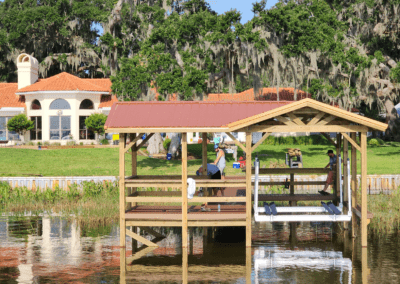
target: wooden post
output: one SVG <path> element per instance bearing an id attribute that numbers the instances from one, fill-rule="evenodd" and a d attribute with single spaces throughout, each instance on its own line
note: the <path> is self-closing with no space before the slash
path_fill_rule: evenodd
<path id="1" fill-rule="evenodd" d="M 204 132 L 202 134 L 202 159 L 203 175 L 206 176 L 207 174 L 207 134 L 208 133 Z M 209 188 L 204 188 L 203 191 L 205 196 L 208 196 Z"/>
<path id="2" fill-rule="evenodd" d="M 182 248 L 183 248 L 187 249 L 188 243 L 188 226 L 187 217 L 188 219 L 187 213 L 188 209 L 187 192 L 187 133 L 182 133 Z M 187 257 L 187 252 L 186 255 Z"/>
<path id="3" fill-rule="evenodd" d="M 125 206 L 126 202 L 125 201 L 125 161 L 124 157 L 125 151 L 125 134 L 120 134 L 119 145 L 119 182 L 120 192 L 119 196 L 120 214 L 120 246 L 125 248 L 126 244 L 126 239 Z"/>
<path id="4" fill-rule="evenodd" d="M 366 247 L 367 245 L 367 224 L 368 226 L 367 219 L 367 133 L 362 131 L 361 136 L 361 191 L 361 236 L 362 234 L 361 243 L 362 247 Z"/>
<path id="5" fill-rule="evenodd" d="M 137 144 L 136 142 L 132 147 L 131 150 L 131 157 L 132 169 L 132 173 L 131 171 L 132 176 L 136 176 L 137 174 Z M 130 140 L 133 141 L 136 137 L 136 133 L 134 133 L 130 135 Z M 130 208 L 136 206 L 137 204 L 136 202 L 132 202 L 131 204 L 130 202 Z M 135 188 L 131 188 L 130 193 L 136 192 L 137 190 L 136 186 Z"/>
<path id="6" fill-rule="evenodd" d="M 126 284 L 126 252 L 125 248 L 120 248 L 120 284 Z"/>
<path id="7" fill-rule="evenodd" d="M 246 284 L 250 284 L 252 283 L 251 279 L 252 265 L 252 258 L 251 247 L 246 247 Z"/>
<path id="8" fill-rule="evenodd" d="M 351 195 L 352 203 L 352 207 L 356 207 L 357 205 L 357 190 L 358 186 L 357 181 L 357 151 L 356 149 L 352 144 L 351 149 L 351 191 L 352 197 Z M 357 217 L 355 213 L 352 213 L 352 234 L 354 238 L 356 234 L 357 224 L 356 219 Z M 353 140 L 356 141 L 356 133 L 354 132 L 350 134 L 350 135 Z M 353 210 L 350 207 L 349 210 Z"/>
<path id="9" fill-rule="evenodd" d="M 340 195 L 340 189 L 341 175 L 339 174 L 340 172 L 341 164 L 339 164 L 338 156 L 341 154 L 341 149 L 342 135 L 339 133 L 337 133 L 336 138 L 337 136 L 336 151 L 337 158 L 336 169 L 336 179 L 334 193 L 336 200 L 334 202 L 337 207 L 338 203 L 338 199 L 340 198 L 339 193 Z"/>
<path id="10" fill-rule="evenodd" d="M 343 200 L 344 202 L 348 202 L 349 198 L 348 193 L 348 168 L 347 164 L 348 154 L 348 140 L 343 137 L 343 178 Z M 347 211 L 352 209 L 350 208 L 349 210 L 348 205 L 343 207 L 344 213 L 345 214 L 346 214 L 349 212 Z M 344 225 L 344 229 L 348 230 L 348 222 L 344 222 L 343 227 Z"/>
<path id="11" fill-rule="evenodd" d="M 252 138 L 252 133 L 250 132 L 246 132 L 246 247 L 251 247 L 251 224 L 252 194 L 252 186 L 251 182 L 252 170 L 252 154 L 251 150 Z"/>
<path id="12" fill-rule="evenodd" d="M 294 195 L 294 184 L 292 184 L 294 181 L 294 173 L 291 173 L 290 176 L 290 195 Z M 290 201 L 290 206 L 297 206 L 297 201 Z"/>
<path id="13" fill-rule="evenodd" d="M 183 284 L 187 284 L 188 282 L 188 254 L 187 247 L 183 247 L 185 248 L 182 248 L 182 282 Z"/>

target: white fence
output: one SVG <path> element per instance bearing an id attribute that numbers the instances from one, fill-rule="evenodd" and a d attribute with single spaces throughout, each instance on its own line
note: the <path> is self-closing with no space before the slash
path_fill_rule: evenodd
<path id="1" fill-rule="evenodd" d="M 54 188 L 58 185 L 60 188 L 67 189 L 69 185 L 77 184 L 80 189 L 83 182 L 87 181 L 88 182 L 92 181 L 97 183 L 100 182 L 113 182 L 118 180 L 118 178 L 114 176 L 82 176 L 78 177 L 74 176 L 75 177 L 0 177 L 0 181 L 7 182 L 13 187 L 24 187 L 37 189 Z M 400 184 L 400 175 L 368 175 L 367 180 L 367 188 L 369 194 L 388 194 L 391 190 L 399 188 Z M 324 187 L 323 185 L 297 185 L 295 188 L 296 193 L 316 193 Z M 326 175 L 295 175 L 294 180 L 297 181 L 326 181 Z M 271 182 L 269 181 L 284 182 L 290 176 L 286 175 L 263 175 L 259 177 L 259 182 Z M 261 186 L 260 191 L 264 191 L 267 190 L 266 186 Z M 360 184 L 360 175 L 358 175 L 358 184 Z"/>

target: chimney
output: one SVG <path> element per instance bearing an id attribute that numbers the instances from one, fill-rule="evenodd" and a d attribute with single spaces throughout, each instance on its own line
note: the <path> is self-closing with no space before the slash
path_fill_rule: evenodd
<path id="1" fill-rule="evenodd" d="M 27 54 L 24 53 L 19 55 L 17 59 L 18 77 L 18 89 L 21 89 L 25 87 L 35 83 L 38 79 L 38 63 L 37 59 Z"/>

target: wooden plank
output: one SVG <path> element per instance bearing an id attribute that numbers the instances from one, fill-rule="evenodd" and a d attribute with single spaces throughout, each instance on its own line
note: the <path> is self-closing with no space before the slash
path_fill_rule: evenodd
<path id="1" fill-rule="evenodd" d="M 227 135 L 232 139 L 234 143 L 238 146 L 245 152 L 246 152 L 246 149 L 241 142 L 238 141 L 230 132 L 226 132 Z"/>
<path id="2" fill-rule="evenodd" d="M 357 206 L 357 191 L 358 187 L 357 172 L 357 154 L 356 149 L 352 144 L 351 153 L 351 173 L 352 177 L 351 180 L 352 206 L 355 207 Z M 352 140 L 356 141 L 356 133 L 351 133 L 351 136 Z M 353 228 L 353 232 L 355 232 L 355 222 L 352 222 Z"/>
<path id="3" fill-rule="evenodd" d="M 334 193 L 338 198 L 337 200 L 339 200 L 340 196 L 340 189 L 341 175 L 339 174 L 342 166 L 342 164 L 339 164 L 337 159 L 336 168 L 336 182 L 334 185 Z M 337 156 L 341 155 L 342 137 L 340 133 L 337 133 L 336 138 L 337 136 L 336 150 L 336 154 Z M 334 205 L 338 206 L 338 201 L 336 201 Z"/>
<path id="4" fill-rule="evenodd" d="M 251 126 L 244 128 L 238 129 L 237 132 L 248 132 L 246 131 L 255 132 L 280 132 L 284 133 L 291 132 L 361 132 L 368 131 L 368 127 L 355 125 L 313 125 L 311 126 L 307 125 L 303 126 L 297 125 L 299 126 L 275 125 L 270 126 L 254 125 L 256 126 Z"/>
<path id="5" fill-rule="evenodd" d="M 136 145 L 136 142 L 146 133 L 140 133 L 138 137 L 137 135 L 136 139 L 135 137 L 134 140 L 129 143 L 128 146 L 126 146 L 124 150 L 125 150 L 126 153 L 130 148 L 131 150 L 132 146 Z"/>
<path id="6" fill-rule="evenodd" d="M 125 242 L 126 235 L 125 234 L 126 230 L 125 221 L 125 184 L 124 180 L 125 176 L 125 160 L 124 155 L 126 151 L 125 150 L 125 134 L 121 133 L 119 137 L 120 138 L 119 143 L 119 195 L 120 217 L 120 245 L 121 247 L 125 247 L 126 243 Z"/>
<path id="7" fill-rule="evenodd" d="M 165 236 L 150 228 L 151 227 L 146 227 L 143 226 L 139 228 L 142 229 L 144 231 L 145 231 L 155 237 L 160 238 L 165 238 Z"/>
<path id="8" fill-rule="evenodd" d="M 323 112 L 319 112 L 307 125 L 307 126 L 311 126 L 317 124 L 317 122 L 326 114 Z"/>
<path id="9" fill-rule="evenodd" d="M 276 117 L 275 117 L 278 121 L 285 124 L 285 125 L 292 126 L 296 126 L 297 124 L 282 116 L 278 116 Z"/>
<path id="10" fill-rule="evenodd" d="M 327 124 L 334 120 L 337 117 L 333 115 L 331 115 L 323 119 L 316 124 L 318 126 L 322 126 Z"/>
<path id="11" fill-rule="evenodd" d="M 322 135 L 328 139 L 328 141 L 330 141 L 333 146 L 334 144 L 335 148 L 337 145 L 335 141 L 333 141 L 333 140 L 329 135 L 329 134 L 322 132 L 321 133 Z"/>
<path id="12" fill-rule="evenodd" d="M 188 216 L 187 212 L 188 208 L 187 189 L 187 133 L 182 133 L 182 199 L 181 197 L 182 203 L 182 248 L 187 248 L 188 244 Z"/>
<path id="13" fill-rule="evenodd" d="M 136 147 L 136 151 L 138 150 L 146 144 L 144 143 L 147 143 L 154 134 L 155 133 L 149 133 L 151 134 L 147 135 L 145 139 Z"/>
<path id="14" fill-rule="evenodd" d="M 286 194 L 259 194 L 258 200 L 261 201 L 314 201 L 331 200 L 335 200 L 336 198 L 334 195 L 330 194 L 331 195 L 311 194 L 296 194 L 292 195 Z"/>
<path id="15" fill-rule="evenodd" d="M 136 176 L 137 174 L 137 148 L 135 143 L 132 147 L 131 156 L 131 161 L 132 167 L 131 172 L 132 176 Z M 135 133 L 131 133 L 133 134 L 130 134 L 130 140 L 132 141 L 137 138 Z M 131 191 L 130 193 L 134 192 L 138 189 L 136 187 L 132 187 L 130 191 Z M 136 206 L 136 203 L 129 203 L 129 208 Z"/>
<path id="16" fill-rule="evenodd" d="M 181 182 L 182 178 L 182 175 L 161 175 L 163 176 L 157 175 L 136 175 L 134 176 L 126 177 L 125 179 L 126 181 L 133 180 L 176 180 L 180 182 Z M 187 176 L 196 180 L 207 180 L 212 179 L 208 176 L 201 176 L 193 175 L 189 175 Z"/>
<path id="17" fill-rule="evenodd" d="M 151 203 L 155 202 L 166 203 L 177 203 L 182 202 L 182 197 L 163 197 L 160 196 L 156 197 L 126 197 L 126 201 L 129 202 L 140 202 L 144 203 L 148 202 Z"/>
<path id="18" fill-rule="evenodd" d="M 126 229 L 125 231 L 127 235 L 136 240 L 139 242 L 140 242 L 149 247 L 158 247 L 158 245 L 150 241 L 131 231 Z"/>
<path id="19" fill-rule="evenodd" d="M 222 227 L 241 226 L 246 226 L 246 221 L 235 220 L 219 221 L 209 221 L 193 220 L 189 220 L 188 222 L 188 226 L 191 227 Z"/>
<path id="20" fill-rule="evenodd" d="M 351 139 L 351 138 L 348 134 L 343 132 L 344 133 L 340 133 L 345 137 L 346 140 L 352 144 L 352 146 L 354 146 L 357 150 L 361 152 L 361 148 L 355 140 Z"/>
<path id="21" fill-rule="evenodd" d="M 362 131 L 361 136 L 361 191 L 361 209 L 362 207 L 361 214 L 361 243 L 362 247 L 366 247 L 367 245 L 367 236 L 368 230 L 367 225 L 367 133 Z"/>
<path id="22" fill-rule="evenodd" d="M 288 113 L 288 115 L 291 119 L 293 121 L 298 125 L 305 125 L 305 123 L 293 113 Z"/>
<path id="23" fill-rule="evenodd" d="M 194 197 L 191 199 L 189 199 L 189 202 L 211 202 L 246 202 L 246 197 L 242 197 L 244 196 L 240 197 Z"/>
<path id="24" fill-rule="evenodd" d="M 288 174 L 292 173 L 297 174 L 319 173 L 322 173 L 327 174 L 329 171 L 329 169 L 323 168 L 262 168 L 258 170 L 260 174 Z M 255 174 L 254 169 L 252 169 L 252 174 Z"/>
<path id="25" fill-rule="evenodd" d="M 252 152 L 259 146 L 269 137 L 271 133 L 265 133 L 261 139 L 254 145 L 253 146 L 251 150 Z"/>
<path id="26" fill-rule="evenodd" d="M 246 151 L 245 149 L 246 157 L 246 247 L 251 247 L 251 217 L 252 203 L 251 199 L 252 195 L 252 186 L 251 181 L 252 173 L 251 169 L 252 167 L 252 146 L 251 148 L 252 140 L 252 133 L 250 132 L 246 132 Z"/>
<path id="27" fill-rule="evenodd" d="M 143 226 L 162 227 L 180 227 L 182 226 L 182 222 L 181 221 L 165 220 L 137 220 L 133 221 L 126 221 L 126 226 Z"/>
<path id="28" fill-rule="evenodd" d="M 352 211 L 361 219 L 362 217 L 362 210 L 360 206 L 358 204 L 356 207 L 352 207 Z M 367 219 L 372 219 L 373 217 L 373 213 L 372 213 L 368 211 L 367 212 Z"/>
<path id="29" fill-rule="evenodd" d="M 177 181 L 172 181 L 168 180 L 162 181 L 148 181 L 142 180 L 144 181 L 129 181 L 125 182 L 126 186 L 143 187 L 156 187 L 160 188 L 167 187 L 173 187 L 180 188 L 182 187 L 182 183 Z M 196 183 L 196 187 L 245 187 L 245 182 L 244 180 L 240 181 L 228 180 L 204 180 L 202 181 L 197 181 Z"/>
<path id="30" fill-rule="evenodd" d="M 126 258 L 126 261 L 129 266 L 134 260 L 135 260 L 139 259 L 143 257 L 157 248 L 157 247 L 152 246 L 154 247 L 147 247 L 135 253 L 131 256 Z"/>
<path id="31" fill-rule="evenodd" d="M 348 141 L 344 136 L 343 143 L 343 202 L 347 202 L 344 204 L 348 204 L 349 199 L 348 192 L 348 162 L 347 164 L 348 156 Z M 347 214 L 349 210 L 348 206 L 344 206 L 343 211 L 344 214 Z M 343 226 L 346 231 L 348 229 L 349 223 L 344 221 Z"/>

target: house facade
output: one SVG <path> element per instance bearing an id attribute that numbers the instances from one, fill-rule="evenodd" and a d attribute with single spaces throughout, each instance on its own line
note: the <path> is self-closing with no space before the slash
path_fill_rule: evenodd
<path id="1" fill-rule="evenodd" d="M 18 83 L 0 83 L 0 143 L 4 145 L 14 144 L 18 141 L 48 142 L 58 142 L 65 145 L 68 141 L 74 140 L 79 143 L 89 144 L 95 141 L 95 134 L 87 129 L 84 122 L 87 117 L 94 113 L 103 113 L 108 115 L 113 103 L 117 101 L 116 97 L 111 94 L 111 79 L 83 79 L 64 72 L 45 79 L 38 79 L 38 63 L 35 58 L 27 54 L 22 54 L 17 57 L 18 77 Z M 22 113 L 26 114 L 28 118 L 34 122 L 35 128 L 29 131 L 22 137 L 6 128 L 7 122 L 14 116 Z"/>

